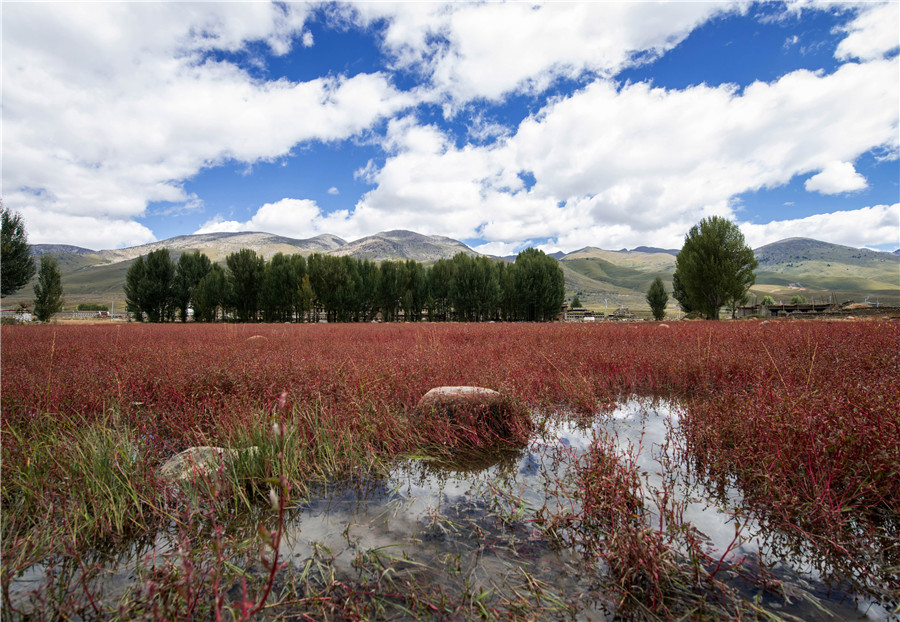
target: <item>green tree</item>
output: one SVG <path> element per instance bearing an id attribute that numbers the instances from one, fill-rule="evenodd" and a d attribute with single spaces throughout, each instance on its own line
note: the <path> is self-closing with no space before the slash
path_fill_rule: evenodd
<path id="1" fill-rule="evenodd" d="M 129 267 L 126 273 L 124 290 L 126 298 L 126 310 L 132 313 L 135 320 L 139 322 L 143 321 L 144 306 L 142 296 L 142 286 L 145 276 L 146 269 L 145 267 L 144 256 L 138 256 Z"/>
<path id="2" fill-rule="evenodd" d="M 808 300 L 804 296 L 800 295 L 796 295 L 791 298 L 790 304 L 794 305 L 799 304 L 807 304 Z"/>
<path id="3" fill-rule="evenodd" d="M 677 272 L 673 276 L 672 286 L 673 286 L 672 296 L 678 303 L 683 313 L 690 313 L 695 310 L 684 288 L 681 284 L 680 278 Z"/>
<path id="4" fill-rule="evenodd" d="M 314 297 L 309 281 L 307 273 L 307 263 L 305 257 L 300 254 L 294 254 L 290 256 L 290 261 L 294 282 L 296 286 L 292 293 L 293 312 L 301 323 L 310 308 Z M 308 288 L 308 292 L 303 292 L 304 284 L 304 280 Z"/>
<path id="5" fill-rule="evenodd" d="M 238 252 L 229 254 L 226 258 L 227 273 L 226 277 L 228 298 L 227 302 L 228 306 L 234 309 L 238 320 L 242 322 L 256 321 L 259 309 L 260 294 L 265 270 L 265 260 L 252 249 L 244 248 Z"/>
<path id="6" fill-rule="evenodd" d="M 751 249 L 745 244 L 744 237 L 737 225 L 723 217 L 713 216 L 703 220 L 692 228 L 686 236 L 684 244 L 676 259 L 676 275 L 683 290 L 687 305 L 703 314 L 709 319 L 717 319 L 721 307 L 730 300 L 741 300 L 755 281 L 754 271 L 758 264 Z"/>
<path id="7" fill-rule="evenodd" d="M 450 285 L 454 278 L 454 265 L 451 260 L 442 258 L 433 264 L 426 274 L 427 296 L 429 303 L 429 319 L 433 321 L 448 321 L 451 307 L 450 296 Z"/>
<path id="8" fill-rule="evenodd" d="M 403 273 L 402 297 L 401 303 L 406 321 L 419 321 L 426 302 L 427 292 L 427 284 L 425 270 L 422 264 L 410 259 L 405 262 Z"/>
<path id="9" fill-rule="evenodd" d="M 61 281 L 61 276 L 56 258 L 46 254 L 41 256 L 37 282 L 34 286 L 34 314 L 38 320 L 44 322 L 49 320 L 54 314 L 63 308 L 63 291 Z"/>
<path id="10" fill-rule="evenodd" d="M 295 266 L 290 257 L 279 252 L 275 254 L 265 266 L 260 295 L 260 300 L 266 322 L 286 322 L 292 320 L 295 293 L 300 285 Z"/>
<path id="11" fill-rule="evenodd" d="M 527 248 L 516 256 L 516 288 L 520 312 L 524 321 L 553 321 L 560 311 L 564 297 L 564 276 L 557 260 L 534 248 Z"/>
<path id="12" fill-rule="evenodd" d="M 315 299 L 315 294 L 310 282 L 310 278 L 308 274 L 304 274 L 299 285 L 295 302 L 295 308 L 300 322 L 304 321 L 304 318 L 308 317 L 314 305 Z"/>
<path id="13" fill-rule="evenodd" d="M 761 302 L 763 306 L 775 305 L 776 303 L 773 297 L 769 295 L 765 295 Z"/>
<path id="14" fill-rule="evenodd" d="M 173 296 L 175 306 L 178 310 L 181 321 L 186 323 L 188 314 L 188 307 L 193 305 L 196 290 L 200 280 L 211 270 L 211 261 L 207 256 L 197 251 L 191 253 L 185 253 L 181 255 L 177 264 L 173 286 Z"/>
<path id="15" fill-rule="evenodd" d="M 216 320 L 220 310 L 224 308 L 227 298 L 227 282 L 224 269 L 218 264 L 211 264 L 209 272 L 199 281 L 193 299 L 194 317 L 195 321 L 206 322 L 211 322 Z"/>
<path id="16" fill-rule="evenodd" d="M 576 294 L 573 298 L 571 302 L 571 308 L 580 308 L 583 306 L 578 295 Z"/>
<path id="17" fill-rule="evenodd" d="M 650 307 L 655 320 L 659 321 L 663 319 L 665 315 L 665 308 L 668 302 L 669 297 L 666 291 L 661 277 L 657 276 L 650 286 L 646 295 L 646 299 Z"/>
<path id="18" fill-rule="evenodd" d="M 144 264 L 144 278 L 141 285 L 141 294 L 142 308 L 147 313 L 149 322 L 163 322 L 174 318 L 175 303 L 174 292 L 175 264 L 171 259 L 168 248 L 162 248 L 151 252 L 147 255 Z"/>
<path id="19" fill-rule="evenodd" d="M 13 214 L 0 204 L 0 237 L 2 241 L 0 248 L 0 297 L 5 297 L 23 288 L 34 275 L 36 270 L 34 260 L 30 253 L 25 227 L 20 214 Z"/>
<path id="20" fill-rule="evenodd" d="M 479 269 L 474 259 L 463 252 L 458 252 L 451 260 L 452 268 L 452 279 L 449 290 L 449 299 L 457 320 L 466 321 L 473 321 L 477 320 Z"/>
<path id="21" fill-rule="evenodd" d="M 377 290 L 377 302 L 384 322 L 391 322 L 395 320 L 400 303 L 401 291 L 401 270 L 402 262 L 385 260 L 380 263 Z"/>

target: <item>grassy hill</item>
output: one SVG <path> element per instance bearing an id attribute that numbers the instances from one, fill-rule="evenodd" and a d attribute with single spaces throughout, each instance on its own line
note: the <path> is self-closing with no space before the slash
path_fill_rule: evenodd
<path id="1" fill-rule="evenodd" d="M 220 263 L 230 253 L 247 247 L 268 258 L 277 252 L 308 254 L 316 252 L 375 260 L 412 259 L 429 264 L 442 257 L 451 257 L 458 252 L 476 253 L 461 242 L 441 236 L 427 236 L 408 231 L 388 231 L 348 243 L 337 236 L 325 235 L 303 240 L 263 233 L 224 233 L 183 236 L 132 248 L 100 251 L 57 245 L 35 245 L 33 253 L 53 253 L 59 261 L 68 308 L 84 301 L 124 307 L 124 275 L 135 258 L 158 248 L 169 247 L 175 260 L 181 253 L 199 250 Z M 900 305 L 900 255 L 842 246 L 803 238 L 790 238 L 754 250 L 759 263 L 756 285 L 750 291 L 759 300 L 766 295 L 788 302 L 792 296 L 800 294 L 811 300 L 879 300 L 882 304 Z M 576 294 L 587 307 L 599 310 L 624 306 L 639 312 L 649 310 L 644 296 L 654 277 L 661 276 L 669 293 L 676 258 L 671 250 L 643 247 L 630 251 L 614 251 L 588 247 L 558 257 L 564 274 L 567 300 Z M 18 293 L 3 299 L 4 309 L 31 303 L 34 294 L 30 284 Z M 669 310 L 677 310 L 672 299 Z"/>
<path id="2" fill-rule="evenodd" d="M 863 300 L 867 297 L 892 305 L 900 304 L 900 256 L 892 253 L 879 252 L 823 242 L 806 238 L 789 238 L 759 248 L 754 251 L 759 264 L 754 292 L 761 295 L 769 294 L 777 299 L 781 296 L 786 300 L 799 293 L 809 299 Z"/>

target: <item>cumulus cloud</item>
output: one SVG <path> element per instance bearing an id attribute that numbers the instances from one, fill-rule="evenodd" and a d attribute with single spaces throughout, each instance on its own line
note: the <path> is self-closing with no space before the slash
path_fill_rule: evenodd
<path id="1" fill-rule="evenodd" d="M 408 4 L 362 3 L 354 6 L 356 19 L 365 25 L 380 19 L 388 20 L 382 44 L 400 66 L 423 72 L 440 95 L 458 103 L 480 98 L 496 100 L 512 92 L 541 92 L 558 78 L 575 78 L 586 72 L 606 76 L 614 75 L 626 67 L 658 57 L 681 42 L 694 28 L 715 16 L 742 8 L 738 3 L 638 3 L 508 3 Z"/>
<path id="2" fill-rule="evenodd" d="M 354 230 L 347 225 L 347 211 L 338 211 L 325 214 L 314 200 L 304 199 L 285 198 L 276 202 L 263 204 L 248 221 L 226 220 L 219 215 L 206 222 L 194 233 L 199 234 L 205 233 L 255 231 L 271 233 L 288 237 L 303 239 L 326 233 L 341 235 Z"/>
<path id="3" fill-rule="evenodd" d="M 411 103 L 410 97 L 397 92 L 386 74 L 359 74 L 350 78 L 330 76 L 304 82 L 259 80 L 233 64 L 208 55 L 212 51 L 240 52 L 250 42 L 263 41 L 274 55 L 285 54 L 302 31 L 308 8 L 300 4 L 236 3 L 159 3 L 39 4 L 20 3 L 4 8 L 3 37 L 4 112 L 3 147 L 8 155 L 3 164 L 5 203 L 24 214 L 50 213 L 99 219 L 108 233 L 107 246 L 118 246 L 133 238 L 134 218 L 142 216 L 149 201 L 190 203 L 182 184 L 202 169 L 230 161 L 252 163 L 284 156 L 300 142 L 341 140 L 359 132 Z M 71 230 L 52 240 L 34 232 L 32 240 L 78 243 L 82 232 Z"/>
<path id="4" fill-rule="evenodd" d="M 327 232 L 350 238 L 396 227 L 466 239 L 498 254 L 533 241 L 568 250 L 590 245 L 617 248 L 646 244 L 677 248 L 689 226 L 712 213 L 734 218 L 740 194 L 777 187 L 804 176 L 807 191 L 833 195 L 863 189 L 868 182 L 852 164 L 865 152 L 898 157 L 897 2 L 842 8 L 848 21 L 834 56 L 845 63 L 832 73 L 795 70 L 771 82 L 665 89 L 646 83 L 616 83 L 618 71 L 665 55 L 699 26 L 719 16 L 746 10 L 744 3 L 450 3 L 354 3 L 315 9 L 300 3 L 124 3 L 68 4 L 12 3 L 4 8 L 3 102 L 4 204 L 23 213 L 32 240 L 112 247 L 152 241 L 152 231 L 137 222 L 151 202 L 169 203 L 172 214 L 201 210 L 203 198 L 189 195 L 184 184 L 202 170 L 228 163 L 254 164 L 288 157 L 311 142 L 338 143 L 363 134 L 367 146 L 381 150 L 354 177 L 372 186 L 351 209 L 327 213 L 310 199 L 287 198 L 260 206 L 248 221 L 210 217 L 198 231 L 264 230 L 300 238 Z M 326 25 L 370 25 L 390 63 L 383 71 L 347 77 L 336 72 L 302 82 L 246 71 L 231 59 L 254 56 L 264 71 L 266 57 L 316 43 L 307 27 L 310 10 L 323 10 Z M 537 95 L 564 79 L 576 80 L 578 90 L 548 99 L 538 111 L 514 126 L 499 105 L 513 94 Z M 802 221 L 780 221 L 747 230 L 780 235 Z M 843 216 L 832 215 L 804 225 L 821 227 L 824 237 Z M 393 84 L 394 72 L 420 85 L 402 93 Z M 446 119 L 428 123 L 431 111 L 420 104 L 444 106 Z M 859 214 L 876 219 L 879 205 Z"/>
<path id="5" fill-rule="evenodd" d="M 519 125 L 514 134 L 489 144 L 457 146 L 442 130 L 409 117 L 389 123 L 386 141 L 391 154 L 381 167 L 368 166 L 365 179 L 377 186 L 362 197 L 350 218 L 360 230 L 371 231 L 392 227 L 405 227 L 463 238 L 514 244 L 519 240 L 549 238 L 567 250 L 589 245 L 617 248 L 646 244 L 676 248 L 691 225 L 711 214 L 735 217 L 734 198 L 743 193 L 787 184 L 796 176 L 819 171 L 808 189 L 822 191 L 830 187 L 845 191 L 861 183 L 849 162 L 876 147 L 895 154 L 898 147 L 898 89 L 896 61 L 884 60 L 844 65 L 831 75 L 799 70 L 770 83 L 756 82 L 740 92 L 735 86 L 697 86 L 682 90 L 666 90 L 643 83 L 621 86 L 607 80 L 597 80 L 571 96 L 554 101 Z M 535 184 L 526 188 L 522 176 L 533 176 Z M 841 180 L 835 170 L 846 172 L 852 173 Z"/>
<path id="6" fill-rule="evenodd" d="M 889 2 L 881 4 L 862 5 L 856 18 L 849 23 L 845 29 L 847 36 L 839 43 L 834 56 L 841 60 L 859 59 L 865 61 L 879 59 L 900 48 L 900 5 L 896 2 Z"/>
<path id="7" fill-rule="evenodd" d="M 896 245 L 900 247 L 900 204 L 896 203 L 891 205 L 877 205 L 854 210 L 849 210 L 820 214 L 798 219 L 777 221 L 761 224 L 741 223 L 740 227 L 749 245 L 754 248 L 780 239 L 792 237 L 806 237 L 854 247 Z"/>
<path id="8" fill-rule="evenodd" d="M 837 194 L 865 189 L 867 185 L 866 178 L 856 171 L 852 163 L 846 162 L 830 162 L 823 168 L 821 172 L 811 177 L 805 182 L 804 186 L 807 191 L 825 194 Z"/>

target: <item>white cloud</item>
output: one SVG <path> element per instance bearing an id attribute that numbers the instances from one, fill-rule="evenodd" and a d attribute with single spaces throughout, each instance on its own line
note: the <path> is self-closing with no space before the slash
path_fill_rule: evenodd
<path id="1" fill-rule="evenodd" d="M 839 43 L 834 56 L 841 60 L 859 59 L 865 61 L 879 59 L 900 47 L 900 4 L 895 1 L 881 4 L 861 5 L 858 16 L 846 27 L 847 36 Z"/>
<path id="2" fill-rule="evenodd" d="M 734 3 L 596 3 L 512 3 L 406 4 L 364 3 L 353 5 L 357 19 L 366 25 L 381 18 L 389 20 L 382 45 L 394 58 L 398 66 L 419 70 L 428 77 L 439 93 L 455 102 L 483 98 L 496 100 L 513 91 L 542 92 L 557 78 L 575 78 L 587 71 L 610 77 L 628 66 L 659 56 L 679 43 L 696 27 L 713 17 L 741 7 Z"/>
<path id="3" fill-rule="evenodd" d="M 806 237 L 854 247 L 891 245 L 900 247 L 900 204 L 896 203 L 892 205 L 879 205 L 850 210 L 819 214 L 799 219 L 776 221 L 764 224 L 755 224 L 741 223 L 740 227 L 749 245 L 754 248 L 785 238 L 796 237 Z"/>
<path id="4" fill-rule="evenodd" d="M 735 217 L 734 198 L 743 193 L 787 184 L 796 176 L 826 169 L 834 162 L 850 162 L 873 148 L 896 153 L 898 146 L 898 88 L 896 59 L 861 64 L 846 64 L 831 75 L 798 70 L 771 83 L 754 83 L 741 92 L 734 86 L 697 86 L 682 90 L 655 89 L 644 83 L 621 86 L 600 79 L 568 97 L 554 101 L 521 124 L 513 135 L 486 145 L 458 146 L 436 126 L 422 126 L 411 117 L 389 122 L 386 142 L 390 155 L 381 167 L 367 165 L 366 179 L 377 186 L 361 198 L 350 218 L 357 230 L 369 233 L 395 227 L 514 245 L 520 240 L 549 238 L 568 251 L 587 245 L 618 248 L 645 244 L 673 248 L 681 245 L 685 231 L 702 218 L 714 214 Z M 535 185 L 526 189 L 519 173 L 533 174 Z M 841 187 L 847 189 L 853 181 L 852 175 Z"/>
<path id="5" fill-rule="evenodd" d="M 24 221 L 30 244 L 50 243 L 65 243 L 95 250 L 135 246 L 156 241 L 154 234 L 145 226 L 133 221 L 94 216 L 87 216 L 48 211 L 26 207 L 20 211 Z"/>
<path id="6" fill-rule="evenodd" d="M 804 186 L 807 191 L 825 194 L 837 194 L 865 189 L 867 185 L 866 178 L 856 171 L 852 163 L 835 161 L 826 164 L 822 171 L 806 180 Z"/>
<path id="7" fill-rule="evenodd" d="M 313 200 L 285 198 L 275 202 L 262 205 L 249 221 L 224 220 L 221 216 L 217 216 L 203 224 L 195 233 L 257 231 L 271 233 L 288 237 L 303 239 L 326 233 L 341 235 L 351 230 L 346 223 L 347 214 L 345 210 L 325 214 Z"/>
<path id="8" fill-rule="evenodd" d="M 339 189 L 338 188 L 333 186 L 328 189 L 327 192 L 330 195 L 339 195 L 340 193 Z"/>
<path id="9" fill-rule="evenodd" d="M 493 242 L 477 245 L 471 248 L 478 253 L 500 257 L 504 257 L 512 255 L 516 255 L 523 250 L 534 245 L 533 241 L 529 240 L 515 243 Z"/>
<path id="10" fill-rule="evenodd" d="M 233 64 L 205 56 L 210 50 L 239 51 L 252 41 L 265 41 L 273 54 L 285 54 L 302 31 L 307 8 L 302 4 L 218 3 L 97 3 L 93 4 L 23 3 L 4 7 L 3 32 L 3 172 L 5 203 L 14 210 L 93 218 L 105 223 L 110 247 L 134 238 L 135 218 L 143 215 L 149 201 L 190 202 L 182 184 L 201 170 L 230 160 L 251 163 L 287 155 L 298 142 L 339 140 L 352 136 L 411 103 L 411 97 L 398 92 L 385 74 L 359 74 L 351 78 L 333 76 L 302 82 L 257 80 Z M 42 232 L 33 233 L 33 242 L 79 242 L 85 232 L 69 229 L 59 238 L 44 238 Z"/>

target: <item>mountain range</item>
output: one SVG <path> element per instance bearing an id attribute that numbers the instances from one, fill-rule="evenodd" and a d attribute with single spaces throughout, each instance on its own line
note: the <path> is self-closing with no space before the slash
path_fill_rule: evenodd
<path id="1" fill-rule="evenodd" d="M 479 254 L 461 242 L 444 236 L 428 236 L 410 231 L 396 230 L 368 236 L 352 242 L 327 234 L 307 239 L 297 239 L 261 232 L 217 233 L 180 236 L 131 248 L 98 251 L 67 245 L 32 245 L 32 255 L 53 254 L 59 261 L 66 299 L 70 307 L 81 302 L 106 302 L 124 306 L 123 288 L 125 273 L 135 258 L 161 248 L 169 248 L 174 260 L 183 253 L 199 250 L 216 262 L 224 262 L 226 255 L 248 247 L 268 259 L 277 253 L 309 255 L 319 253 L 373 260 L 410 259 L 428 264 L 464 252 L 474 256 Z M 788 238 L 753 250 L 759 263 L 756 284 L 751 290 L 751 298 L 769 295 L 787 302 L 793 295 L 802 294 L 808 299 L 863 300 L 867 298 L 894 305 L 900 304 L 900 252 L 889 253 L 843 246 L 805 238 Z M 661 276 L 669 292 L 678 250 L 641 246 L 634 249 L 608 250 L 590 247 L 567 253 L 554 253 L 565 274 L 567 299 L 576 294 L 586 306 L 602 309 L 624 306 L 634 309 L 646 308 L 644 294 L 655 277 Z M 4 308 L 30 303 L 32 296 L 31 285 L 3 300 Z M 493 259 L 512 261 L 515 256 Z"/>

